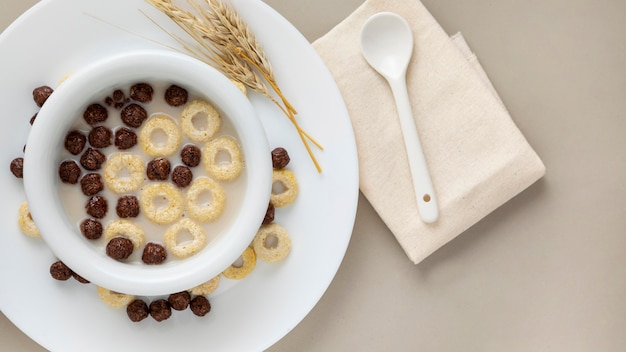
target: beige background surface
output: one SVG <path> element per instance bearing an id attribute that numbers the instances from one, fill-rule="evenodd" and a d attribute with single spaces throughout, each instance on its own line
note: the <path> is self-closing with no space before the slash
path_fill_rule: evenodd
<path id="1" fill-rule="evenodd" d="M 626 0 L 467 0 L 422 0 L 448 33 L 462 32 L 483 65 L 518 126 L 547 165 L 547 176 L 417 266 L 411 264 L 393 237 L 365 199 L 361 196 L 353 236 L 343 263 L 333 283 L 314 310 L 270 351 L 626 351 L 626 106 Z M 356 8 L 363 0 L 270 0 L 266 1 L 288 19 L 311 41 L 321 36 Z M 44 351 L 0 314 L 0 351 Z M 0 30 L 7 26 L 36 0 L 0 0 Z"/>

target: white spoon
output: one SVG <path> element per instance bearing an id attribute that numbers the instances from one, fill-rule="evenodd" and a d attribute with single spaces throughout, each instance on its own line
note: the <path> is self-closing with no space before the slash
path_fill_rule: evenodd
<path id="1" fill-rule="evenodd" d="M 413 39 L 411 30 L 407 22 L 403 18 L 396 14 L 388 12 L 381 12 L 370 17 L 362 27 L 360 42 L 362 52 L 367 62 L 388 81 L 394 96 L 404 140 L 413 182 L 414 189 L 420 216 L 424 222 L 429 223 L 436 221 L 439 214 L 437 202 L 424 155 L 422 150 L 414 120 L 406 85 L 406 73 L 413 49 Z"/>

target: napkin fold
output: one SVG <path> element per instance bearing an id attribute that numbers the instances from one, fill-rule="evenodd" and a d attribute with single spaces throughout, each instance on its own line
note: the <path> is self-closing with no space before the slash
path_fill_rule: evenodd
<path id="1" fill-rule="evenodd" d="M 353 126 L 358 151 L 360 190 L 395 236 L 409 258 L 416 264 L 545 175 L 544 165 L 512 120 L 474 55 L 460 33 L 450 38 L 419 0 L 367 0 L 353 13 L 324 36 L 313 43 L 314 47 L 331 72 L 344 98 Z M 431 224 L 423 223 L 419 216 L 401 131 L 392 93 L 384 78 L 368 65 L 360 51 L 359 42 L 361 26 L 371 15 L 383 11 L 394 12 L 404 17 L 412 27 L 415 44 L 413 55 L 407 74 L 407 83 L 416 125 L 439 204 L 440 220 Z"/>

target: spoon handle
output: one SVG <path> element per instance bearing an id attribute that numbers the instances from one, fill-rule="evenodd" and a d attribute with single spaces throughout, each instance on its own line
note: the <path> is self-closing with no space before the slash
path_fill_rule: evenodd
<path id="1" fill-rule="evenodd" d="M 439 213 L 437 201 L 425 158 L 422 149 L 417 130 L 414 120 L 409 97 L 404 76 L 397 78 L 387 78 L 393 93 L 398 112 L 398 116 L 402 131 L 413 183 L 414 190 L 421 219 L 426 223 L 430 223 L 434 222 L 438 219 Z"/>

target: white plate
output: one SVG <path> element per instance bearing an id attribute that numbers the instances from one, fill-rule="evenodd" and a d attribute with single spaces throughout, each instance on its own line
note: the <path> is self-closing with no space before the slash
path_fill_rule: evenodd
<path id="1" fill-rule="evenodd" d="M 75 281 L 58 282 L 49 277 L 48 268 L 55 258 L 42 241 L 21 235 L 17 225 L 17 209 L 25 198 L 21 181 L 12 176 L 8 169 L 11 159 L 20 156 L 29 131 L 29 119 L 38 110 L 31 98 L 32 89 L 43 84 L 54 86 L 66 74 L 101 57 L 133 48 L 160 48 L 158 44 L 145 40 L 142 36 L 172 44 L 173 40 L 153 25 L 138 9 L 142 9 L 167 24 L 166 19 L 142 0 L 46 0 L 38 4 L 21 17 L 0 36 L 0 101 L 2 107 L 0 137 L 3 171 L 0 176 L 3 187 L 0 217 L 3 229 L 0 239 L 0 308 L 11 321 L 42 346 L 52 351 L 90 351 L 135 350 L 140 351 L 209 350 L 248 351 L 265 349 L 283 337 L 303 319 L 319 300 L 332 280 L 344 256 L 354 224 L 358 194 L 358 171 L 355 141 L 346 109 L 336 85 L 323 63 L 305 38 L 282 17 L 268 6 L 258 0 L 234 0 L 233 4 L 255 33 L 270 58 L 282 90 L 299 112 L 298 118 L 304 128 L 324 145 L 325 151 L 315 153 L 325 171 L 320 175 L 316 172 L 294 129 L 281 112 L 265 99 L 258 96 L 251 97 L 267 131 L 271 147 L 282 146 L 288 149 L 292 157 L 291 169 L 296 173 L 301 186 L 298 201 L 290 207 L 277 210 L 276 221 L 288 229 L 293 239 L 293 251 L 285 261 L 272 264 L 260 263 L 250 276 L 211 296 L 212 310 L 208 316 L 200 318 L 193 316 L 190 311 L 174 312 L 170 319 L 159 324 L 150 318 L 138 323 L 131 323 L 124 311 L 111 309 L 98 299 L 94 285 L 82 285 Z"/>

